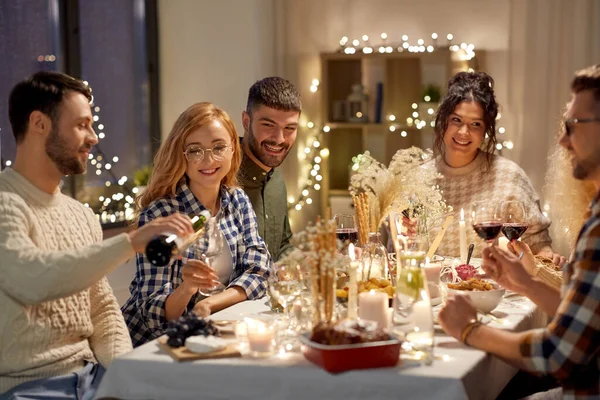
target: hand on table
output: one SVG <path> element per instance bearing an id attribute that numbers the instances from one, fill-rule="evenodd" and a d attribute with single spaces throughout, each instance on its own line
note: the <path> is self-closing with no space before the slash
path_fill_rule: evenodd
<path id="1" fill-rule="evenodd" d="M 471 300 L 467 295 L 461 294 L 449 295 L 444 305 L 439 312 L 438 316 L 438 320 L 444 331 L 449 335 L 461 341 L 461 334 L 467 325 L 477 318 L 477 312 Z"/>
<path id="2" fill-rule="evenodd" d="M 205 318 L 211 315 L 211 310 L 210 306 L 206 303 L 202 301 L 198 302 L 198 304 L 197 302 L 192 311 L 196 315 L 201 318 Z"/>
<path id="3" fill-rule="evenodd" d="M 557 253 L 554 253 L 550 248 L 546 248 L 542 250 L 536 255 L 543 257 L 544 257 L 552 261 L 553 264 L 562 267 L 562 265 L 566 262 L 566 258 Z"/>

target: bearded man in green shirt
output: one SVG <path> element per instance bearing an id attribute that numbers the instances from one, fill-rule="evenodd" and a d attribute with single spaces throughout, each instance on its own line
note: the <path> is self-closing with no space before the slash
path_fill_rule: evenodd
<path id="1" fill-rule="evenodd" d="M 284 160 L 295 142 L 302 106 L 300 96 L 296 88 L 288 81 L 279 77 L 267 77 L 255 83 L 249 90 L 246 110 L 241 114 L 245 133 L 242 143 L 244 153 L 239 175 L 239 181 L 251 200 L 257 219 L 260 236 L 264 239 L 274 261 L 276 261 L 293 249 L 290 241 L 292 236 L 287 209 L 287 189 L 281 173 L 276 169 Z"/>

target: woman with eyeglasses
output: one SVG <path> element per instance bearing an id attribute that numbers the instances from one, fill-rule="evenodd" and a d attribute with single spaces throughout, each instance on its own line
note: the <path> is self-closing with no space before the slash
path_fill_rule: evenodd
<path id="1" fill-rule="evenodd" d="M 529 245 L 534 253 L 556 258 L 552 251 L 549 231 L 550 221 L 541 211 L 539 198 L 525 172 L 514 162 L 495 154 L 497 141 L 496 130 L 496 120 L 499 108 L 493 89 L 494 82 L 490 76 L 482 72 L 459 72 L 449 82 L 447 92 L 438 108 L 435 121 L 434 159 L 424 167 L 435 167 L 443 177 L 438 181 L 447 204 L 452 206 L 456 221 L 448 229 L 436 253 L 446 256 L 458 257 L 460 252 L 459 225 L 457 221 L 462 208 L 466 219 L 473 203 L 484 202 L 492 206 L 504 200 L 514 200 L 522 202 L 527 216 L 527 229 L 521 239 Z M 477 237 L 472 229 L 467 229 L 467 242 L 475 244 L 474 256 L 479 258 L 485 243 Z M 441 224 L 435 224 L 432 229 L 432 238 L 438 233 Z"/>
<path id="2" fill-rule="evenodd" d="M 245 192 L 236 186 L 236 177 L 240 166 L 242 153 L 234 124 L 226 112 L 210 103 L 203 102 L 192 105 L 180 115 L 154 158 L 154 168 L 146 190 L 138 199 L 138 225 L 142 226 L 157 217 L 178 213 L 194 215 L 206 209 L 215 217 L 226 243 L 211 264 L 214 268 L 201 261 L 191 247 L 181 259 L 174 260 L 170 266 L 160 267 L 152 265 L 142 252 L 137 254 L 137 272 L 130 286 L 131 296 L 122 308 L 134 345 L 137 346 L 162 335 L 168 321 L 190 312 L 205 316 L 245 300 L 261 297 L 265 294 L 271 259 L 264 242 L 258 233 L 255 213 Z M 224 291 L 205 298 L 199 294 L 199 290 L 211 288 L 220 282 L 227 287 Z"/>

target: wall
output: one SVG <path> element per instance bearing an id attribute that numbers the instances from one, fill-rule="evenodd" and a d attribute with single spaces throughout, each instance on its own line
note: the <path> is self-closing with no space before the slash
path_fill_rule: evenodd
<path id="1" fill-rule="evenodd" d="M 439 43 L 446 43 L 445 35 L 451 32 L 454 36 L 454 43 L 466 42 L 475 44 L 475 52 L 478 48 L 487 50 L 486 69 L 496 80 L 496 95 L 500 103 L 505 103 L 508 97 L 507 84 L 508 77 L 507 73 L 509 41 L 510 0 L 457 0 L 453 1 L 427 0 L 302 0 L 283 0 L 285 21 L 285 58 L 284 71 L 291 80 L 297 82 L 303 96 L 304 117 L 318 125 L 324 121 L 319 120 L 320 103 L 319 92 L 311 93 L 309 89 L 313 78 L 320 78 L 320 53 L 335 51 L 342 36 L 347 36 L 350 40 L 359 38 L 364 34 L 369 35 L 372 44 L 378 44 L 381 32 L 387 32 L 389 42 L 399 42 L 404 34 L 409 35 L 409 41 L 415 43 L 418 38 L 422 38 L 427 42 L 431 42 L 431 33 L 436 32 L 440 36 Z M 297 187 L 303 183 L 305 176 L 298 177 L 299 164 L 296 158 L 288 157 L 283 169 L 290 195 L 296 196 Z M 299 211 L 292 210 L 290 215 L 293 229 L 301 229 L 308 221 L 314 221 L 320 209 L 319 201 L 310 206 Z M 299 135 L 295 154 L 299 156 L 309 135 L 305 128 Z M 510 116 L 505 115 L 503 123 L 507 130 L 505 141 L 512 138 Z"/>
<path id="2" fill-rule="evenodd" d="M 179 114 L 192 104 L 201 101 L 211 101 L 226 110 L 234 120 L 241 136 L 241 113 L 244 108 L 248 89 L 257 80 L 276 73 L 275 68 L 274 0 L 223 0 L 219 1 L 199 0 L 158 0 L 160 68 L 160 102 L 162 131 L 163 137 L 167 135 Z"/>

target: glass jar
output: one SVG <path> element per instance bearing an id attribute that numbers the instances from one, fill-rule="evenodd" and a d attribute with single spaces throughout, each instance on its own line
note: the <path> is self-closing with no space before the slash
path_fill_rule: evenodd
<path id="1" fill-rule="evenodd" d="M 413 260 L 409 263 L 404 265 L 399 272 L 393 304 L 392 323 L 392 332 L 404 340 L 403 349 L 408 357 L 418 359 L 428 365 L 432 363 L 433 359 L 434 335 L 434 325 L 431 301 L 427 287 L 427 280 L 424 268 L 424 262 Z"/>
<path id="2" fill-rule="evenodd" d="M 388 254 L 386 248 L 381 242 L 380 237 L 380 233 L 376 232 L 371 232 L 369 235 L 369 242 L 363 247 L 360 260 L 361 260 L 361 270 L 359 275 L 362 281 L 367 281 L 371 278 L 386 279 L 390 278 L 389 273 Z"/>

